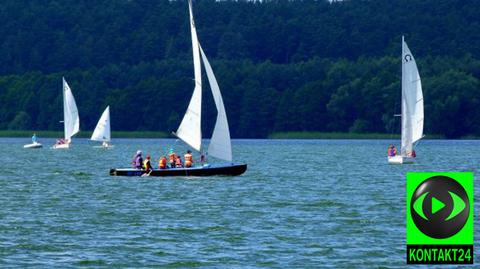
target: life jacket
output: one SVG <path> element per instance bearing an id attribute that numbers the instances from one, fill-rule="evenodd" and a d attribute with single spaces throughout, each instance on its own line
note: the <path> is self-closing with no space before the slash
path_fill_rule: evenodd
<path id="1" fill-rule="evenodd" d="M 176 154 L 174 153 L 170 153 L 169 156 L 169 161 L 170 163 L 174 163 L 176 158 Z"/>
<path id="2" fill-rule="evenodd" d="M 152 169 L 151 168 L 151 164 L 149 159 L 145 159 L 143 162 L 143 169 L 148 170 Z"/>
<path id="3" fill-rule="evenodd" d="M 137 155 L 135 158 L 134 163 L 135 168 L 139 168 L 138 169 L 142 168 L 143 162 L 143 157 L 142 159 L 141 155 Z"/>
<path id="4" fill-rule="evenodd" d="M 161 169 L 165 169 L 167 164 L 167 159 L 164 157 L 162 157 L 159 161 L 159 168 Z"/>
<path id="5" fill-rule="evenodd" d="M 175 163 L 177 168 L 178 167 L 182 167 L 182 162 L 180 157 L 176 158 Z"/>
<path id="6" fill-rule="evenodd" d="M 188 153 L 184 155 L 185 161 L 185 167 L 191 167 L 193 162 L 193 158 L 192 154 Z"/>

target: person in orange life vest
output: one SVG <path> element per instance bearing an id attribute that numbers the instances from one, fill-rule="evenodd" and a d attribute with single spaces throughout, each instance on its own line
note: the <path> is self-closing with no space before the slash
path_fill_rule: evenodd
<path id="1" fill-rule="evenodd" d="M 390 144 L 387 152 L 389 157 L 392 157 L 396 155 L 397 154 L 397 150 L 396 150 L 395 146 L 391 145 Z"/>
<path id="2" fill-rule="evenodd" d="M 193 157 L 190 150 L 187 150 L 187 152 L 184 156 L 185 162 L 185 167 L 190 168 L 188 167 L 192 167 L 193 163 Z"/>
<path id="3" fill-rule="evenodd" d="M 167 167 L 167 158 L 164 156 L 162 156 L 159 160 L 159 168 L 162 169 L 166 169 Z"/>
<path id="4" fill-rule="evenodd" d="M 174 149 L 170 148 L 169 156 L 169 160 L 170 166 L 171 168 L 175 168 L 176 166 L 176 159 L 177 155 L 176 154 L 173 150 Z"/>
<path id="5" fill-rule="evenodd" d="M 180 157 L 181 156 L 176 156 L 175 165 L 176 168 L 182 168 L 183 166 L 182 161 Z"/>
<path id="6" fill-rule="evenodd" d="M 147 156 L 143 163 L 143 167 L 142 168 L 148 172 L 149 172 L 154 169 L 153 168 L 151 164 L 151 157 L 152 156 L 148 155 Z"/>

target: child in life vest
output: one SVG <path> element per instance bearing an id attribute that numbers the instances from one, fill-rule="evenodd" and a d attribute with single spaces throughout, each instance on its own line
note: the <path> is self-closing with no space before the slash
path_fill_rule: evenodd
<path id="1" fill-rule="evenodd" d="M 183 166 L 182 161 L 180 157 L 181 156 L 176 156 L 175 165 L 176 168 L 182 168 Z"/>
<path id="2" fill-rule="evenodd" d="M 166 169 L 167 167 L 167 158 L 164 156 L 162 156 L 159 160 L 159 169 Z"/>
<path id="3" fill-rule="evenodd" d="M 390 145 L 387 152 L 388 156 L 391 157 L 395 156 L 397 152 L 395 146 L 391 145 Z"/>
<path id="4" fill-rule="evenodd" d="M 152 156 L 148 155 L 147 156 L 143 163 L 143 169 L 147 171 L 148 172 L 149 172 L 154 169 L 153 168 L 151 164 L 151 157 Z"/>

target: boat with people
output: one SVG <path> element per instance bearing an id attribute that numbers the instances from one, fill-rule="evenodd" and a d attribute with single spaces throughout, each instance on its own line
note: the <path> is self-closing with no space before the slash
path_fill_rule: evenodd
<path id="1" fill-rule="evenodd" d="M 135 157 L 134 168 L 114 168 L 110 170 L 110 175 L 115 176 L 208 176 L 220 175 L 234 176 L 243 174 L 247 168 L 247 164 L 232 162 L 232 152 L 230 135 L 228 122 L 224 105 L 219 86 L 216 79 L 210 64 L 198 40 L 193 16 L 192 5 L 192 1 L 188 0 L 189 7 L 190 23 L 194 69 L 194 76 L 195 84 L 192 96 L 186 112 L 176 132 L 173 133 L 176 137 L 195 150 L 200 153 L 200 164 L 195 166 L 187 167 L 182 164 L 179 156 L 176 157 L 177 164 L 162 168 L 156 169 L 142 168 L 142 162 L 140 150 Z M 214 129 L 206 152 L 203 152 L 202 143 L 201 120 L 202 96 L 202 80 L 201 65 L 202 61 L 204 67 L 217 110 L 217 116 Z M 226 161 L 228 163 L 216 164 L 210 164 L 206 163 L 205 155 Z M 189 151 L 186 155 L 186 162 L 193 161 L 193 157 L 188 157 Z"/>
<path id="2" fill-rule="evenodd" d="M 213 164 L 211 165 L 206 165 L 198 167 L 184 168 L 180 168 L 156 169 L 149 171 L 139 169 L 123 168 L 111 169 L 109 174 L 112 176 L 163 176 L 165 177 L 182 176 L 186 177 L 191 176 L 216 176 L 220 175 L 227 176 L 237 176 L 242 174 L 246 171 L 247 165 L 245 164 L 232 164 L 227 166 L 223 165 L 217 165 Z"/>
<path id="3" fill-rule="evenodd" d="M 72 93 L 71 89 L 65 79 L 66 78 L 62 78 L 63 90 L 63 97 L 64 119 L 63 121 L 64 125 L 64 139 L 57 139 L 56 143 L 51 147 L 54 149 L 68 149 L 72 141 L 71 138 L 79 132 L 79 116 L 78 111 L 74 97 Z"/>
<path id="4" fill-rule="evenodd" d="M 418 143 L 420 139 L 424 137 L 423 133 L 424 119 L 424 104 L 421 81 L 417 66 L 415 60 L 406 43 L 402 35 L 402 73 L 401 122 L 401 147 L 399 155 L 393 145 L 388 146 L 388 163 L 393 164 L 401 164 L 414 163 L 416 156 L 415 147 Z"/>
<path id="5" fill-rule="evenodd" d="M 102 142 L 101 146 L 93 146 L 96 147 L 108 149 L 109 148 L 113 148 L 113 145 L 111 145 L 111 139 L 110 118 L 110 112 L 109 107 L 108 105 L 102 114 L 90 139 L 89 140 Z"/>
<path id="6" fill-rule="evenodd" d="M 32 149 L 41 148 L 44 146 L 40 143 L 39 143 L 37 139 L 38 139 L 35 133 L 34 133 L 31 139 L 32 139 L 32 143 L 24 145 L 23 148 L 28 149 Z"/>

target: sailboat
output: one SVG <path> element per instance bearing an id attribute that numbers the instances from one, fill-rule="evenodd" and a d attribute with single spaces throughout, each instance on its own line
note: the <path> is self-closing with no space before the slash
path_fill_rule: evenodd
<path id="1" fill-rule="evenodd" d="M 223 175 L 239 175 L 244 173 L 247 168 L 247 164 L 235 163 L 232 162 L 232 154 L 229 128 L 224 105 L 219 86 L 209 62 L 198 40 L 193 16 L 191 0 L 189 0 L 189 9 L 194 69 L 195 87 L 189 105 L 183 119 L 174 135 L 191 147 L 197 151 L 202 152 L 201 112 L 202 96 L 201 59 L 202 59 L 217 110 L 217 116 L 215 125 L 207 152 L 209 157 L 210 156 L 229 162 L 225 164 L 205 164 L 188 168 L 176 168 L 155 170 L 148 172 L 149 176 L 200 176 Z M 143 170 L 133 169 L 110 169 L 110 175 L 125 176 L 140 176 L 146 174 L 147 172 Z"/>
<path id="2" fill-rule="evenodd" d="M 111 139 L 110 118 L 109 106 L 107 106 L 105 110 L 102 114 L 90 139 L 93 141 L 99 141 L 103 144 L 99 147 L 105 148 L 109 148 L 113 147 L 110 143 Z"/>
<path id="3" fill-rule="evenodd" d="M 34 133 L 32 137 L 32 142 L 31 144 L 27 144 L 22 147 L 26 149 L 31 149 L 42 148 L 43 146 L 42 144 L 37 141 L 37 137 L 35 133 Z"/>
<path id="4" fill-rule="evenodd" d="M 424 117 L 424 104 L 421 81 L 417 66 L 414 58 L 402 36 L 402 93 L 401 132 L 401 149 L 399 155 L 391 156 L 388 157 L 388 162 L 392 164 L 397 164 L 414 163 L 416 155 L 414 148 L 420 139 L 424 137 L 423 133 Z"/>
<path id="5" fill-rule="evenodd" d="M 59 139 L 56 144 L 51 147 L 54 149 L 65 149 L 70 147 L 71 141 L 72 136 L 73 136 L 79 132 L 79 116 L 78 111 L 73 94 L 68 84 L 64 78 L 62 78 L 63 84 L 63 97 L 64 119 L 64 139 Z"/>

